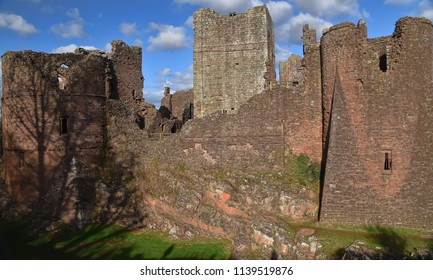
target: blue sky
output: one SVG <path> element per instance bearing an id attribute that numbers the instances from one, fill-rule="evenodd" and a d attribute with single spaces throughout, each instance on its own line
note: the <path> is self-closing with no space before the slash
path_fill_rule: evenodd
<path id="1" fill-rule="evenodd" d="M 392 34 L 396 20 L 404 16 L 423 16 L 433 20 L 433 0 L 263 0 L 126 0 L 122 1 L 108 0 L 0 0 L 0 55 L 9 50 L 18 51 L 28 49 L 50 53 L 71 51 L 78 46 L 93 49 L 109 50 L 110 41 L 120 39 L 131 45 L 139 45 L 143 47 L 143 74 L 145 78 L 144 95 L 146 101 L 159 105 L 164 85 L 169 84 L 173 91 L 192 88 L 192 53 L 193 39 L 192 18 L 193 12 L 199 8 L 210 7 L 223 14 L 231 12 L 243 12 L 254 6 L 267 4 L 274 21 L 277 62 L 287 59 L 290 53 L 302 54 L 301 35 L 302 26 L 307 23 L 317 29 L 319 36 L 322 29 L 341 22 L 348 21 L 356 23 L 362 17 L 367 23 L 369 37 L 387 36 Z"/>

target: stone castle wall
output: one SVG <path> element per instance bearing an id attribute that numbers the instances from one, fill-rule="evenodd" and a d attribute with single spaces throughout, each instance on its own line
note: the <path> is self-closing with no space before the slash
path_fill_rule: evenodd
<path id="1" fill-rule="evenodd" d="M 323 69 L 324 138 L 327 145 L 326 164 L 321 215 L 321 220 L 325 222 L 380 224 L 431 228 L 431 221 L 433 217 L 433 205 L 431 200 L 433 193 L 431 185 L 433 181 L 431 156 L 433 152 L 432 135 L 432 101 L 431 96 L 433 76 L 433 28 L 429 20 L 415 18 L 402 18 L 396 24 L 396 29 L 392 36 L 382 38 L 370 39 L 366 38 L 366 28 L 363 22 L 356 26 L 352 24 L 343 24 L 332 27 L 321 39 Z"/>
<path id="2" fill-rule="evenodd" d="M 103 144 L 105 119 L 104 106 L 105 98 L 105 79 L 104 72 L 107 65 L 106 58 L 95 55 L 72 54 L 54 55 L 25 51 L 23 52 L 8 52 L 3 55 L 3 101 L 2 108 L 4 160 L 6 188 L 14 200 L 21 202 L 28 202 L 35 201 L 53 182 L 65 169 L 69 169 L 73 158 L 78 159 L 89 166 L 97 166 L 99 161 L 99 151 Z"/>
<path id="3" fill-rule="evenodd" d="M 194 90 L 195 97 L 194 117 L 202 117 L 217 112 L 236 113 L 240 106 L 250 98 L 275 84 L 276 79 L 274 57 L 274 36 L 272 20 L 266 6 L 254 7 L 244 14 L 231 14 L 227 16 L 220 15 L 211 9 L 201 9 L 195 12 L 194 17 Z"/>
<path id="4" fill-rule="evenodd" d="M 142 100 L 141 48 L 130 47 L 120 41 L 113 41 L 113 52 L 109 54 L 97 51 L 89 52 L 79 48 L 75 53 L 61 54 L 50 54 L 27 51 L 5 53 L 2 58 L 3 73 L 2 114 L 5 179 L 6 189 L 14 201 L 21 203 L 35 202 L 62 176 L 72 171 L 77 161 L 89 168 L 100 167 L 102 153 L 105 148 L 107 135 L 107 127 L 106 100 L 111 99 L 126 103 L 133 107 L 135 112 L 142 113 Z M 134 121 L 133 115 L 130 121 Z"/>

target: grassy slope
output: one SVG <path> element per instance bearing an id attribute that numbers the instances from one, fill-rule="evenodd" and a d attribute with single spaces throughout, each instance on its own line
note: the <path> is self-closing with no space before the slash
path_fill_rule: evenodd
<path id="1" fill-rule="evenodd" d="M 81 232 L 73 234 L 52 236 L 47 234 L 37 237 L 33 237 L 26 234 L 26 225 L 22 223 L 0 222 L 0 247 L 3 252 L 0 257 L 11 259 L 130 259 L 229 259 L 231 254 L 229 241 L 225 240 L 206 239 L 187 241 L 171 240 L 167 237 L 153 233 L 142 233 L 136 234 L 115 226 L 94 225 L 87 228 Z"/>

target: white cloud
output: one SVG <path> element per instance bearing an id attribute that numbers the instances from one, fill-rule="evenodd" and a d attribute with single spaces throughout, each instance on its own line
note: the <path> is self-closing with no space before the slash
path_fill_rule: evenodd
<path id="1" fill-rule="evenodd" d="M 58 47 L 58 48 L 52 50 L 52 53 L 72 53 L 78 48 L 82 48 L 88 50 L 97 50 L 97 48 L 93 46 L 79 46 L 75 44 L 70 44 L 70 45 Z"/>
<path id="2" fill-rule="evenodd" d="M 26 35 L 32 34 L 37 32 L 37 29 L 31 24 L 27 22 L 24 18 L 20 16 L 15 14 L 5 13 L 0 13 L 0 29 L 3 28 L 9 29 L 20 34 L 21 35 L 25 36 Z"/>
<path id="3" fill-rule="evenodd" d="M 187 71 L 183 72 L 180 71 L 172 72 L 172 69 L 168 68 L 164 68 L 163 70 L 159 72 L 157 78 L 156 77 L 157 84 L 160 84 L 162 86 L 167 83 L 168 83 L 173 91 L 191 89 L 193 86 L 193 81 L 192 66 L 191 66 L 189 67 L 188 67 Z"/>
<path id="4" fill-rule="evenodd" d="M 137 40 L 134 40 L 134 46 L 140 46 L 140 48 L 143 44 L 143 41 L 139 39 L 135 39 Z"/>
<path id="5" fill-rule="evenodd" d="M 302 13 L 290 18 L 287 22 L 280 26 L 276 28 L 276 33 L 277 43 L 282 44 L 280 45 L 302 44 L 302 32 L 304 24 L 308 24 L 311 29 L 316 29 L 317 35 L 319 38 L 322 33 L 323 29 L 331 27 L 333 24 L 318 17 L 315 17 L 309 14 Z"/>
<path id="6" fill-rule="evenodd" d="M 433 20 L 433 1 L 429 0 L 422 0 L 418 5 L 416 16 L 428 18 L 428 19 Z"/>
<path id="7" fill-rule="evenodd" d="M 185 21 L 185 25 L 191 27 L 193 27 L 193 20 L 194 20 L 193 16 L 192 16 L 188 17 L 189 18 Z"/>
<path id="8" fill-rule="evenodd" d="M 170 68 L 166 68 L 162 70 L 159 74 L 162 76 L 166 76 L 170 73 L 171 69 Z"/>
<path id="9" fill-rule="evenodd" d="M 285 1 L 270 1 L 266 3 L 266 5 L 269 11 L 274 22 L 274 23 L 278 23 L 282 21 L 291 17 L 293 10 L 293 6 L 287 2 Z"/>
<path id="10" fill-rule="evenodd" d="M 275 46 L 275 59 L 277 66 L 278 64 L 278 63 L 283 61 L 287 61 L 291 54 L 292 54 L 289 49 L 286 49 L 277 44 Z"/>
<path id="11" fill-rule="evenodd" d="M 347 15 L 360 17 L 362 15 L 359 4 L 359 0 L 325 0 L 327 1 L 319 0 L 294 0 L 294 4 L 304 12 L 308 13 L 314 16 L 323 16 L 328 18 L 332 18 L 339 15 Z"/>
<path id="12" fill-rule="evenodd" d="M 72 19 L 67 23 L 62 23 L 56 24 L 51 27 L 51 31 L 57 35 L 63 38 L 84 37 L 86 34 L 84 30 L 84 20 L 80 15 L 79 11 L 76 7 L 72 9 L 67 11 L 66 15 Z"/>
<path id="13" fill-rule="evenodd" d="M 385 0 L 385 3 L 388 4 L 405 5 L 407 5 L 415 2 L 417 0 Z"/>
<path id="14" fill-rule="evenodd" d="M 187 70 L 183 72 L 179 71 L 174 71 L 170 68 L 165 68 L 158 72 L 153 81 L 150 82 L 150 86 L 146 85 L 148 81 L 145 84 L 144 97 L 146 101 L 154 104 L 159 108 L 161 98 L 163 97 L 163 90 L 165 86 L 169 86 L 171 88 L 171 92 L 175 92 L 181 90 L 188 90 L 193 88 L 193 82 L 192 65 L 190 65 Z"/>
<path id="15" fill-rule="evenodd" d="M 156 23 L 151 23 L 151 30 L 159 31 L 156 36 L 150 36 L 148 40 L 149 45 L 147 49 L 150 51 L 155 51 L 160 49 L 167 50 L 173 50 L 178 49 L 185 48 L 189 46 L 189 41 L 186 35 L 186 31 L 184 27 L 178 26 L 158 24 Z"/>
<path id="16" fill-rule="evenodd" d="M 125 35 L 137 35 L 138 33 L 136 25 L 136 23 L 129 23 L 125 22 L 121 24 L 120 25 L 119 27 L 121 32 Z"/>
<path id="17" fill-rule="evenodd" d="M 236 12 L 243 12 L 250 8 L 254 6 L 261 5 L 264 3 L 259 0 L 221 0 L 217 1 L 213 0 L 175 0 L 176 3 L 180 4 L 184 4 L 197 5 L 202 7 L 211 8 L 221 13 Z"/>
<path id="18" fill-rule="evenodd" d="M 188 72 L 184 73 L 185 72 L 175 72 L 174 75 L 173 88 L 175 91 L 180 90 L 187 90 L 193 88 L 193 74 Z"/>
<path id="19" fill-rule="evenodd" d="M 143 89 L 143 95 L 146 102 L 154 104 L 157 107 L 155 108 L 159 108 L 160 106 L 160 102 L 163 96 L 164 91 L 163 87 L 160 88 L 162 89 L 153 91 L 154 90 L 147 90 Z"/>
<path id="20" fill-rule="evenodd" d="M 67 14 L 68 18 L 69 17 L 74 21 L 78 23 L 84 23 L 84 19 L 80 16 L 80 12 L 79 12 L 78 8 L 74 8 L 69 10 L 68 10 L 66 14 Z"/>
<path id="21" fill-rule="evenodd" d="M 110 52 L 111 54 L 112 50 L 112 46 L 111 43 L 106 43 L 105 48 L 104 48 L 106 52 Z"/>

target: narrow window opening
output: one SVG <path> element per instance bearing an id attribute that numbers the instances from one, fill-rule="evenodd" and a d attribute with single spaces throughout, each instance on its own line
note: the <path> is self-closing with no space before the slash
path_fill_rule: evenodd
<path id="1" fill-rule="evenodd" d="M 299 81 L 293 81 L 293 85 L 296 86 L 300 85 L 299 84 Z"/>
<path id="2" fill-rule="evenodd" d="M 391 153 L 389 152 L 385 152 L 384 166 L 384 170 L 388 171 L 392 170 L 392 162 Z"/>
<path id="3" fill-rule="evenodd" d="M 234 111 L 234 108 L 232 106 L 231 110 Z"/>
<path id="4" fill-rule="evenodd" d="M 382 72 L 386 72 L 387 70 L 387 57 L 386 53 L 382 55 L 379 58 L 379 67 Z"/>
<path id="5" fill-rule="evenodd" d="M 68 133 L 68 117 L 61 117 L 60 120 L 60 134 L 63 135 Z"/>
<path id="6" fill-rule="evenodd" d="M 227 114 L 227 110 L 222 110 L 223 115 L 224 114 Z"/>

